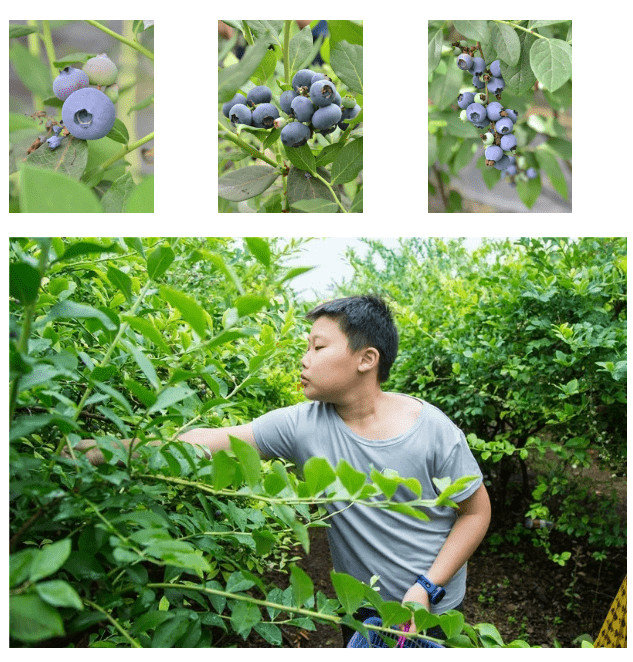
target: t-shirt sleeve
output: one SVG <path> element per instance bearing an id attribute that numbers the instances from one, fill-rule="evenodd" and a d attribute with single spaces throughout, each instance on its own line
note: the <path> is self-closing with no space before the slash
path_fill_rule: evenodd
<path id="1" fill-rule="evenodd" d="M 464 476 L 477 476 L 478 478 L 470 483 L 460 492 L 452 496 L 452 500 L 458 503 L 464 500 L 473 494 L 483 482 L 483 475 L 469 447 L 465 436 L 461 430 L 455 426 L 452 427 L 455 435 L 455 440 L 448 455 L 444 460 L 438 472 L 440 478 L 450 477 L 452 482 Z"/>
<path id="2" fill-rule="evenodd" d="M 253 432 L 257 446 L 263 455 L 270 458 L 279 457 L 294 461 L 296 457 L 295 451 L 297 434 L 298 414 L 297 406 L 292 406 L 271 411 L 253 420 L 252 425 Z"/>

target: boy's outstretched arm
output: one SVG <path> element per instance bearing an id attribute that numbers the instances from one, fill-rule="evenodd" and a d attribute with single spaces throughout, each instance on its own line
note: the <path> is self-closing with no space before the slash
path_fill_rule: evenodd
<path id="1" fill-rule="evenodd" d="M 259 452 L 252 430 L 252 425 L 248 423 L 243 425 L 221 428 L 195 428 L 179 435 L 178 440 L 202 447 L 207 457 L 220 450 L 230 450 L 230 436 L 236 437 L 251 445 Z M 76 452 L 85 453 L 90 463 L 96 466 L 105 463 L 105 457 L 94 439 L 83 439 L 72 448 Z M 132 440 L 126 439 L 120 441 L 128 450 Z M 62 454 L 66 457 L 71 457 L 68 449 L 64 447 Z M 153 441 L 148 444 L 158 446 L 163 442 Z M 136 444 L 139 440 L 134 440 Z"/>
<path id="2" fill-rule="evenodd" d="M 433 564 L 425 576 L 435 584 L 443 587 L 467 561 L 482 541 L 489 527 L 491 514 L 490 501 L 485 487 L 483 483 L 472 495 L 458 504 L 458 516 L 446 540 Z M 416 602 L 421 604 L 430 612 L 430 605 L 428 593 L 417 581 L 407 592 L 403 599 L 403 604 L 407 602 Z"/>

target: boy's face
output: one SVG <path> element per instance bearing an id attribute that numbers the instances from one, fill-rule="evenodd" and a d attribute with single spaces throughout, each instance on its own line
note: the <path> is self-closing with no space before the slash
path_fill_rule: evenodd
<path id="1" fill-rule="evenodd" d="M 347 393 L 356 386 L 359 376 L 358 367 L 361 361 L 361 355 L 362 351 L 353 353 L 349 347 L 347 338 L 338 325 L 337 321 L 327 316 L 323 316 L 315 320 L 308 338 L 308 349 L 302 360 L 301 382 L 304 388 L 304 394 L 308 399 L 336 403 Z"/>

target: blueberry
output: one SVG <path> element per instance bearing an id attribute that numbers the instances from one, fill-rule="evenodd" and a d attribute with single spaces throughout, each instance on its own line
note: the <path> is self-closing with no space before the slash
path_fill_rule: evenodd
<path id="1" fill-rule="evenodd" d="M 512 109 L 506 109 L 506 113 L 513 123 L 517 123 L 516 122 L 518 118 L 518 112 Z"/>
<path id="2" fill-rule="evenodd" d="M 253 88 L 248 92 L 246 105 L 252 108 L 256 105 L 263 103 L 269 103 L 272 99 L 272 93 L 270 89 L 266 86 L 257 86 Z"/>
<path id="3" fill-rule="evenodd" d="M 473 64 L 469 70 L 469 73 L 479 76 L 483 74 L 486 68 L 486 64 L 483 58 L 479 57 L 474 57 Z"/>
<path id="4" fill-rule="evenodd" d="M 343 108 L 342 113 L 341 120 L 352 119 L 358 115 L 360 111 L 360 107 L 357 103 L 353 108 Z M 341 121 L 337 124 L 342 131 L 346 130 L 349 125 L 347 122 Z"/>
<path id="5" fill-rule="evenodd" d="M 467 108 L 467 114 L 468 120 L 474 123 L 481 122 L 487 119 L 486 110 L 484 106 L 478 103 L 471 103 Z"/>
<path id="6" fill-rule="evenodd" d="M 290 115 L 291 113 L 291 104 L 294 99 L 298 96 L 298 92 L 291 90 L 287 90 L 282 93 L 280 97 L 280 105 L 283 112 Z"/>
<path id="7" fill-rule="evenodd" d="M 478 89 L 483 89 L 485 86 L 485 84 L 477 75 L 473 75 L 472 82 L 473 86 Z"/>
<path id="8" fill-rule="evenodd" d="M 515 149 L 517 145 L 517 139 L 512 133 L 501 136 L 500 145 L 503 151 L 509 151 Z"/>
<path id="9" fill-rule="evenodd" d="M 330 78 L 321 73 L 317 73 L 311 78 L 310 83 L 308 86 L 309 87 L 315 82 L 318 80 L 331 80 Z"/>
<path id="10" fill-rule="evenodd" d="M 506 173 L 511 176 L 516 175 L 517 171 L 517 169 L 516 165 L 509 165 L 506 170 Z"/>
<path id="11" fill-rule="evenodd" d="M 236 93 L 234 97 L 229 101 L 223 104 L 222 111 L 225 117 L 230 118 L 230 111 L 234 105 L 239 104 L 237 103 L 246 105 L 247 102 L 245 97 L 242 94 Z"/>
<path id="12" fill-rule="evenodd" d="M 502 135 L 511 133 L 513 130 L 513 125 L 512 121 L 508 118 L 503 118 L 495 123 L 495 128 L 498 133 Z"/>
<path id="13" fill-rule="evenodd" d="M 303 69 L 296 72 L 292 80 L 292 86 L 295 91 L 299 91 L 299 87 L 305 87 L 310 88 L 312 79 L 316 73 L 308 69 Z"/>
<path id="14" fill-rule="evenodd" d="M 115 108 L 111 100 L 102 92 L 94 88 L 83 88 L 71 94 L 64 103 L 62 109 L 62 118 L 65 126 L 74 137 L 86 140 L 95 140 L 106 136 L 114 126 L 115 120 Z"/>
<path id="15" fill-rule="evenodd" d="M 507 155 L 503 155 L 500 160 L 495 163 L 494 167 L 499 170 L 503 170 L 510 166 L 511 164 L 509 157 Z"/>
<path id="16" fill-rule="evenodd" d="M 493 144 L 494 140 L 494 136 L 491 132 L 487 132 L 483 137 L 483 141 L 484 145 L 489 146 Z"/>
<path id="17" fill-rule="evenodd" d="M 342 114 L 341 110 L 336 104 L 330 104 L 330 105 L 317 109 L 312 118 L 312 124 L 314 128 L 321 130 L 329 129 L 341 120 Z"/>
<path id="18" fill-rule="evenodd" d="M 466 53 L 462 53 L 457 59 L 457 66 L 464 71 L 468 71 L 472 67 L 473 63 L 473 58 Z"/>
<path id="19" fill-rule="evenodd" d="M 118 101 L 119 95 L 119 88 L 117 84 L 115 84 L 107 87 L 102 90 L 114 104 Z"/>
<path id="20" fill-rule="evenodd" d="M 292 147 L 298 147 L 305 145 L 311 134 L 310 128 L 306 125 L 299 122 L 293 122 L 284 126 L 281 132 L 281 140 L 284 145 Z"/>
<path id="21" fill-rule="evenodd" d="M 470 104 L 474 102 L 474 94 L 471 92 L 463 92 L 458 97 L 457 104 L 460 109 L 466 109 Z"/>
<path id="22" fill-rule="evenodd" d="M 273 128 L 274 120 L 279 117 L 279 111 L 272 103 L 264 103 L 259 105 L 258 105 L 252 113 L 252 122 L 255 127 L 268 129 Z"/>
<path id="23" fill-rule="evenodd" d="M 309 122 L 314 114 L 315 110 L 315 106 L 309 98 L 301 96 L 297 96 L 291 103 L 292 114 L 299 122 Z"/>
<path id="24" fill-rule="evenodd" d="M 501 78 L 502 76 L 500 66 L 500 60 L 496 59 L 498 60 L 493 61 L 490 66 L 490 72 L 494 78 Z"/>
<path id="25" fill-rule="evenodd" d="M 118 73 L 116 65 L 104 53 L 89 59 L 83 67 L 83 71 L 87 74 L 91 84 L 96 85 L 103 85 L 108 86 L 115 83 Z"/>
<path id="26" fill-rule="evenodd" d="M 71 67 L 64 67 L 53 83 L 53 92 L 58 99 L 64 101 L 74 92 L 78 90 L 89 86 L 89 80 L 87 74 L 81 70 Z"/>
<path id="27" fill-rule="evenodd" d="M 230 112 L 230 119 L 233 125 L 239 124 L 252 125 L 252 114 L 250 109 L 246 105 L 242 104 L 235 104 L 232 108 Z"/>
<path id="28" fill-rule="evenodd" d="M 505 88 L 505 81 L 501 78 L 493 77 L 488 83 L 488 90 L 493 94 L 500 94 Z"/>
<path id="29" fill-rule="evenodd" d="M 463 109 L 460 113 L 460 119 L 464 122 L 468 121 L 467 113 L 466 109 Z"/>
<path id="30" fill-rule="evenodd" d="M 319 80 L 310 86 L 310 97 L 315 105 L 322 107 L 332 104 L 335 100 L 337 91 L 333 83 L 327 80 Z"/>
<path id="31" fill-rule="evenodd" d="M 492 121 L 496 121 L 502 118 L 500 114 L 503 109 L 503 107 L 501 103 L 495 101 L 491 103 L 487 106 L 487 114 L 488 118 Z"/>
<path id="32" fill-rule="evenodd" d="M 537 172 L 534 167 L 533 169 L 532 167 L 527 169 L 526 174 L 528 178 L 529 179 L 533 179 L 537 177 Z"/>
<path id="33" fill-rule="evenodd" d="M 479 103 L 483 105 L 487 100 L 487 96 L 483 93 L 476 93 L 474 97 L 474 101 L 475 103 Z"/>
<path id="34" fill-rule="evenodd" d="M 494 162 L 500 161 L 503 156 L 503 151 L 500 146 L 495 145 L 491 145 L 485 149 L 485 155 L 486 159 L 492 161 L 496 161 Z"/>
<path id="35" fill-rule="evenodd" d="M 47 143 L 48 143 L 50 149 L 53 150 L 57 148 L 61 144 L 62 138 L 57 135 L 54 135 L 47 139 Z"/>

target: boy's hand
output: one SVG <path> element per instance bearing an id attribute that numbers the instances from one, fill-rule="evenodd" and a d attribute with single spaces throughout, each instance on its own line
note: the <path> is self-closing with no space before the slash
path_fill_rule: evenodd
<path id="1" fill-rule="evenodd" d="M 427 592 L 417 581 L 406 593 L 402 601 L 403 605 L 409 602 L 413 602 L 421 604 L 426 610 L 430 612 L 431 608 L 429 596 Z M 409 632 L 415 633 L 417 632 L 413 618 L 410 624 Z"/>
<path id="2" fill-rule="evenodd" d="M 84 454 L 92 465 L 97 466 L 102 464 L 105 462 L 105 458 L 102 452 L 99 448 L 96 441 L 92 439 L 85 439 L 80 441 L 73 447 L 73 451 L 77 454 L 80 453 Z M 69 459 L 73 459 L 66 444 L 62 449 L 62 456 Z"/>

